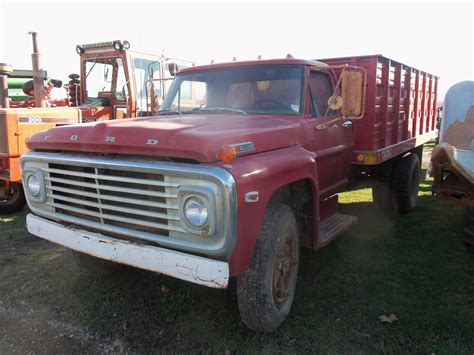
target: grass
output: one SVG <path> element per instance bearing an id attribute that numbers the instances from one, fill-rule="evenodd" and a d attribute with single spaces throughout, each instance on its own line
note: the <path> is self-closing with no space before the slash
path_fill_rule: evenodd
<path id="1" fill-rule="evenodd" d="M 343 193 L 340 199 L 344 212 L 359 216 L 359 223 L 335 242 L 317 252 L 303 250 L 296 297 L 289 319 L 273 334 L 255 334 L 240 323 L 235 296 L 232 292 L 210 289 L 136 270 L 127 270 L 115 278 L 100 279 L 78 273 L 62 248 L 28 235 L 23 225 L 26 212 L 0 219 L 0 306 L 23 310 L 39 310 L 51 318 L 84 327 L 104 338 L 121 340 L 127 350 L 141 352 L 178 350 L 260 352 L 389 353 L 404 353 L 408 352 L 445 354 L 474 352 L 474 253 L 468 251 L 460 241 L 461 225 L 461 210 L 457 205 L 431 197 L 429 180 L 422 183 L 417 211 L 392 221 L 372 206 L 370 188 Z M 377 317 L 394 313 L 400 320 L 392 324 L 382 323 Z"/>

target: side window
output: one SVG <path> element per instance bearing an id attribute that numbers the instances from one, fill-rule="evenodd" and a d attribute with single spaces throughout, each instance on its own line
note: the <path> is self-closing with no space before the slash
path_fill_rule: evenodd
<path id="1" fill-rule="evenodd" d="M 328 101 L 332 94 L 333 88 L 330 79 L 326 74 L 315 72 L 310 72 L 310 81 L 311 103 L 310 102 L 311 115 L 316 117 L 333 116 L 337 114 L 337 112 L 333 110 L 328 110 Z"/>
<path id="2" fill-rule="evenodd" d="M 153 73 L 153 78 L 156 79 L 160 78 L 160 63 L 155 61 L 139 58 L 135 58 L 133 62 L 134 66 L 134 70 L 137 90 L 137 94 L 138 98 L 146 98 L 146 81 L 149 77 L 149 72 L 152 71 Z M 154 83 L 156 96 L 161 97 L 161 85 L 160 81 L 155 81 Z"/>

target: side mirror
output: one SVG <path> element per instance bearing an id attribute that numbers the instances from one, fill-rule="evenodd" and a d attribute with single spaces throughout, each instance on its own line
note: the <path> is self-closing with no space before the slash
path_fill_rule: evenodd
<path id="1" fill-rule="evenodd" d="M 362 68 L 349 67 L 344 69 L 342 72 L 341 85 L 341 89 L 342 105 L 341 110 L 344 117 L 349 117 L 353 119 L 360 119 L 364 116 L 366 77 L 366 71 Z"/>
<path id="2" fill-rule="evenodd" d="M 168 65 L 168 69 L 170 73 L 171 76 L 175 76 L 177 73 L 179 69 L 178 70 L 178 65 L 175 63 L 169 63 Z"/>

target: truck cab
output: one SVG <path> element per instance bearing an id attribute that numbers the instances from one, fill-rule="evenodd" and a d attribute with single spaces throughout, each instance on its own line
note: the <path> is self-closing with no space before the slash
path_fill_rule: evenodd
<path id="1" fill-rule="evenodd" d="M 173 72 L 188 65 L 184 60 L 176 62 L 164 57 L 130 51 L 128 41 L 117 41 L 80 45 L 76 47 L 80 63 L 80 74 L 71 74 L 69 83 L 65 85 L 68 96 L 68 105 L 63 107 L 46 107 L 0 108 L 0 214 L 17 212 L 23 208 L 26 203 L 21 185 L 20 156 L 28 150 L 25 141 L 33 134 L 53 127 L 90 122 L 148 116 L 159 107 L 173 78 L 168 68 L 173 68 Z"/>
<path id="2" fill-rule="evenodd" d="M 406 131 L 383 131 L 370 113 L 377 94 L 389 91 L 376 90 L 376 75 L 401 64 L 379 56 L 351 58 L 362 66 L 343 63 L 330 66 L 320 61 L 289 58 L 215 64 L 183 69 L 177 75 L 156 115 L 139 119 L 60 127 L 36 134 L 28 140 L 29 151 L 21 159 L 25 190 L 31 212 L 27 218 L 28 229 L 32 234 L 72 249 L 79 265 L 92 273 L 97 266 L 107 268 L 115 262 L 165 274 L 187 281 L 214 288 L 226 288 L 231 277 L 236 279 L 238 305 L 242 321 L 249 327 L 258 331 L 274 331 L 288 316 L 295 294 L 300 246 L 316 250 L 327 245 L 353 225 L 358 218 L 339 212 L 337 193 L 346 189 L 354 169 L 366 176 L 389 166 L 395 180 L 404 184 L 395 197 L 404 202 L 401 211 L 416 204 L 420 163 L 416 154 L 424 140 L 433 138 L 431 109 L 419 116 L 410 113 L 423 107 L 410 104 L 410 97 L 422 97 L 427 109 L 432 101 L 435 80 L 421 72 L 413 72 L 413 82 L 405 66 L 406 78 L 395 82 L 403 96 L 397 98 L 400 107 L 406 104 L 407 114 L 414 117 Z M 407 92 L 420 78 L 426 93 L 412 95 Z M 354 144 L 358 136 L 362 145 Z"/>

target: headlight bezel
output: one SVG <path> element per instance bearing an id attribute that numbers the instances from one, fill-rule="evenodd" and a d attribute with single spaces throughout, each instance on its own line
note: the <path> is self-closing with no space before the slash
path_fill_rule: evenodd
<path id="1" fill-rule="evenodd" d="M 216 201 L 214 192 L 210 189 L 200 186 L 183 186 L 178 190 L 179 212 L 179 217 L 182 225 L 186 232 L 200 235 L 205 237 L 212 236 L 216 230 Z M 184 212 L 186 202 L 192 197 L 196 197 L 202 200 L 207 208 L 208 217 L 206 222 L 202 227 L 193 226 L 188 220 Z"/>
<path id="2" fill-rule="evenodd" d="M 36 202 L 42 203 L 46 201 L 46 193 L 44 175 L 43 170 L 38 168 L 28 168 L 22 171 L 23 184 L 24 190 L 29 200 Z M 34 195 L 29 186 L 29 182 L 32 177 L 37 178 L 39 186 L 39 191 L 37 195 Z"/>

